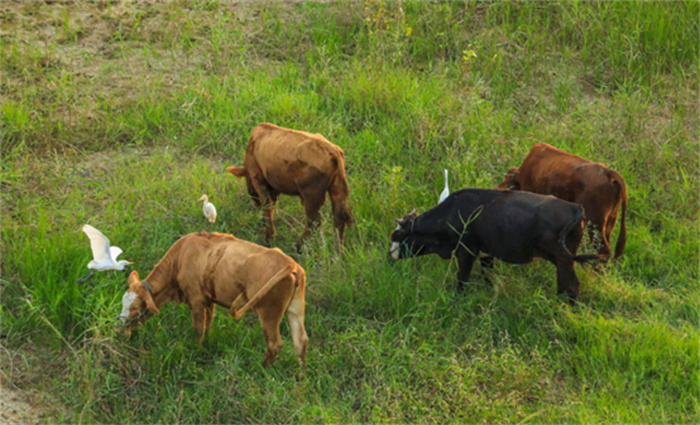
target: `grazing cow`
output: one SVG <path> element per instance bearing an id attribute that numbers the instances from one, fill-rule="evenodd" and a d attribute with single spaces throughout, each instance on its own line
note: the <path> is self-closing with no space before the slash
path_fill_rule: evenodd
<path id="1" fill-rule="evenodd" d="M 215 233 L 192 233 L 177 240 L 144 281 L 140 280 L 137 271 L 132 272 L 128 280 L 129 288 L 122 298 L 123 308 L 119 317 L 125 321 L 124 326 L 127 334 L 153 314 L 160 314 L 159 308 L 171 301 L 178 303 L 185 303 L 189 306 L 198 343 L 202 342 L 205 334 L 211 326 L 216 304 L 228 309 L 236 321 L 249 309 L 253 309 L 260 320 L 267 347 L 263 365 L 268 366 L 274 362 L 283 345 L 278 327 L 283 315 L 287 317 L 298 361 L 305 369 L 307 338 L 304 326 L 305 294 L 305 272 L 294 260 L 278 249 L 266 248 L 225 234 Z"/>
<path id="2" fill-rule="evenodd" d="M 510 263 L 522 264 L 531 262 L 534 257 L 541 257 L 553 263 L 557 269 L 557 293 L 567 292 L 571 304 L 577 298 L 580 284 L 574 270 L 574 262 L 583 263 L 598 257 L 594 255 L 575 255 L 583 233 L 583 212 L 581 206 L 552 197 L 522 192 L 481 189 L 463 189 L 452 194 L 442 203 L 420 216 L 412 213 L 397 221 L 399 225 L 391 235 L 390 257 L 398 259 L 434 253 L 447 260 L 454 254 L 458 261 L 458 289 L 462 289 L 470 274 L 473 263 L 478 256 L 483 266 L 492 267 L 494 257 Z"/>
<path id="3" fill-rule="evenodd" d="M 618 259 L 623 253 L 626 241 L 626 225 L 625 220 L 627 205 L 627 194 L 625 181 L 618 173 L 608 168 L 603 163 L 596 163 L 575 155 L 557 149 L 545 143 L 538 143 L 533 146 L 520 167 L 513 167 L 509 169 L 503 182 L 498 185 L 497 189 L 506 189 L 519 190 L 555 196 L 561 199 L 579 204 L 583 207 L 585 220 L 591 223 L 588 233 L 602 260 L 609 260 L 611 252 L 611 236 L 621 204 L 620 231 L 613 258 Z M 601 238 L 594 238 L 596 229 L 601 234 Z"/>
<path id="4" fill-rule="evenodd" d="M 297 245 L 298 250 L 309 233 L 321 221 L 320 208 L 325 203 L 327 191 L 331 200 L 338 243 L 342 250 L 345 226 L 353 222 L 353 218 L 347 203 L 349 194 L 345 170 L 345 157 L 343 151 L 319 134 L 315 134 L 283 128 L 267 123 L 261 123 L 253 129 L 247 147 L 242 167 L 228 167 L 227 170 L 237 177 L 245 177 L 248 191 L 256 206 L 263 206 L 263 217 L 267 222 L 266 241 L 270 244 L 274 238 L 273 208 L 280 194 L 300 196 L 307 218 L 306 227 L 302 236 Z"/>

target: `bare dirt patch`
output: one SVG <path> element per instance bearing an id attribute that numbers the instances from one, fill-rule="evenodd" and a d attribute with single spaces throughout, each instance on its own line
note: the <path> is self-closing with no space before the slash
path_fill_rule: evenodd
<path id="1" fill-rule="evenodd" d="M 48 355 L 40 350 L 32 343 L 25 343 L 16 348 L 10 348 L 0 343 L 0 424 L 4 425 L 25 424 L 39 424 L 55 422 L 64 422 L 72 417 L 52 394 L 41 390 L 41 388 L 51 388 L 38 385 L 39 381 L 46 378 L 46 374 L 64 367 L 55 355 Z"/>
<path id="2" fill-rule="evenodd" d="M 31 405 L 28 401 L 30 398 L 25 394 L 17 390 L 6 387 L 4 383 L 0 380 L 0 422 L 7 425 L 24 424 L 37 424 L 44 423 L 45 413 L 41 407 Z"/>

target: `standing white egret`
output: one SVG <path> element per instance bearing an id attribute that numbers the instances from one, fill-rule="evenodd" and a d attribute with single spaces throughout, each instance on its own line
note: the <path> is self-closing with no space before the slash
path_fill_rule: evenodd
<path id="1" fill-rule="evenodd" d="M 203 201 L 203 212 L 205 216 L 209 222 L 214 223 L 217 216 L 217 212 L 215 207 L 208 199 L 208 195 L 203 195 L 199 199 L 199 201 Z"/>
<path id="2" fill-rule="evenodd" d="M 108 238 L 98 230 L 92 226 L 86 224 L 82 227 L 82 231 L 89 237 L 94 260 L 90 260 L 87 267 L 92 270 L 76 282 L 81 283 L 98 271 L 111 270 L 123 271 L 127 264 L 132 264 L 134 263 L 126 260 L 116 260 L 119 255 L 124 251 L 116 246 L 110 246 L 110 242 Z"/>
<path id="3" fill-rule="evenodd" d="M 209 201 L 207 195 L 202 195 L 199 199 L 199 201 L 203 201 L 203 213 L 206 218 L 210 223 L 214 223 L 216 219 L 217 213 L 215 206 Z"/>
<path id="4" fill-rule="evenodd" d="M 444 178 L 445 182 L 443 191 L 442 192 L 439 197 L 439 203 L 441 203 L 448 197 L 450 193 L 448 183 L 448 170 L 444 168 Z"/>

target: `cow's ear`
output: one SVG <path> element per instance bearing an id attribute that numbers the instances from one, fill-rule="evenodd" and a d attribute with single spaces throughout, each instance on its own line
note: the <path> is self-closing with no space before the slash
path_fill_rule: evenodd
<path id="1" fill-rule="evenodd" d="M 160 311 L 159 310 L 155 304 L 150 292 L 146 291 L 145 294 L 144 299 L 146 303 L 147 308 L 151 314 L 159 315 Z"/>
<path id="2" fill-rule="evenodd" d="M 234 176 L 239 177 L 245 177 L 246 173 L 246 172 L 245 168 L 241 167 L 232 167 L 234 166 L 226 168 L 228 169 L 226 170 L 234 175 Z"/>
<path id="3" fill-rule="evenodd" d="M 132 271 L 129 276 L 128 278 L 128 282 L 130 286 L 133 283 L 140 282 L 139 276 L 137 272 L 138 271 Z"/>

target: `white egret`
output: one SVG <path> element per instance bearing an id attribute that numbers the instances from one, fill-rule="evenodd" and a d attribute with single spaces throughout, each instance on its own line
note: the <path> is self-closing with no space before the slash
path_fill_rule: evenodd
<path id="1" fill-rule="evenodd" d="M 444 168 L 444 177 L 445 183 L 444 188 L 442 192 L 439 197 L 439 203 L 441 203 L 448 197 L 450 193 L 448 183 L 448 170 Z"/>
<path id="2" fill-rule="evenodd" d="M 215 207 L 208 199 L 208 195 L 203 195 L 199 199 L 199 201 L 203 201 L 203 212 L 205 216 L 209 222 L 214 223 L 217 216 L 217 212 Z"/>
<path id="3" fill-rule="evenodd" d="M 214 223 L 216 219 L 217 213 L 215 206 L 209 201 L 207 195 L 202 195 L 199 199 L 199 201 L 203 201 L 203 213 L 206 218 L 210 223 Z"/>
<path id="4" fill-rule="evenodd" d="M 110 242 L 108 238 L 98 230 L 92 226 L 86 224 L 82 227 L 82 231 L 89 237 L 93 255 L 93 259 L 89 262 L 87 267 L 92 270 L 88 274 L 79 279 L 77 283 L 81 283 L 98 271 L 111 270 L 123 271 L 127 264 L 132 264 L 134 263 L 126 260 L 116 260 L 119 255 L 124 251 L 116 246 L 110 246 Z"/>

